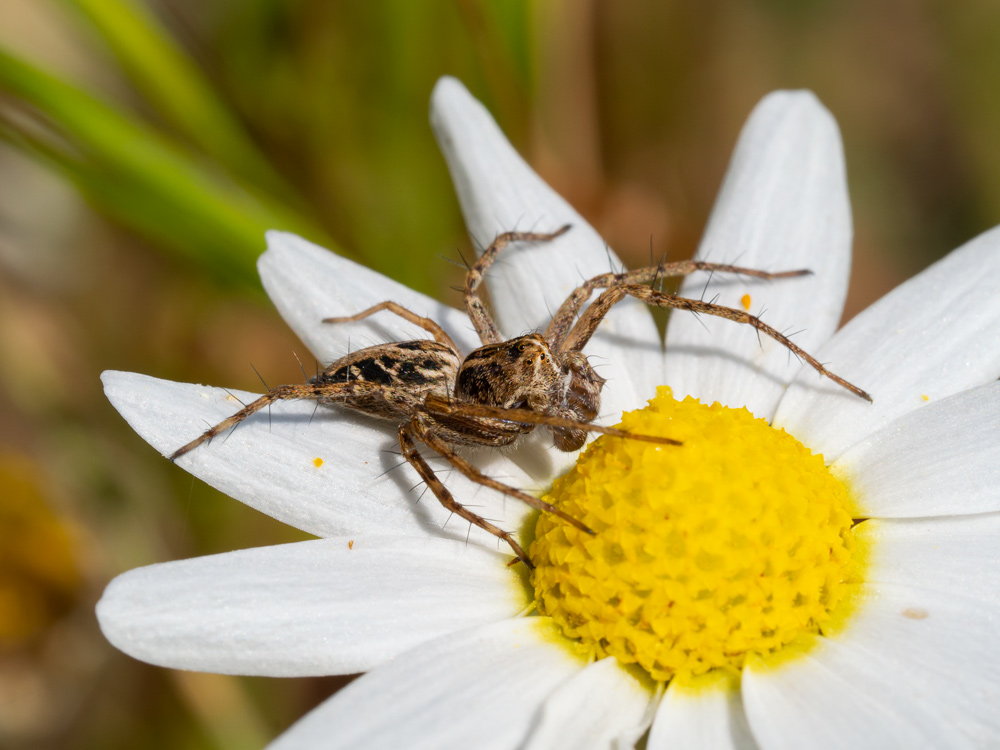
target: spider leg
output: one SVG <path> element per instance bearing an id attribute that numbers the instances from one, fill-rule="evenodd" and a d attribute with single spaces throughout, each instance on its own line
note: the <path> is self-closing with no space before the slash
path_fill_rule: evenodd
<path id="1" fill-rule="evenodd" d="M 350 316 L 332 317 L 323 319 L 322 323 L 336 323 L 351 322 L 363 319 L 379 311 L 387 310 L 431 333 L 435 341 L 445 345 L 457 352 L 458 348 L 448 334 L 433 320 L 420 316 L 395 302 L 389 301 L 384 301 L 356 314 Z"/>
<path id="2" fill-rule="evenodd" d="M 456 501 L 453 496 L 438 478 L 430 466 L 417 450 L 414 441 L 414 437 L 424 441 L 420 436 L 421 429 L 418 423 L 419 419 L 415 418 L 400 426 L 398 432 L 399 443 L 404 457 L 414 468 L 430 489 L 443 507 L 467 521 L 479 527 L 507 543 L 513 551 L 529 568 L 533 567 L 527 555 L 510 533 L 503 530 L 468 509 Z"/>
<path id="3" fill-rule="evenodd" d="M 361 381 L 276 386 L 228 418 L 211 427 L 199 436 L 171 454 L 169 459 L 173 461 L 227 430 L 233 428 L 256 412 L 279 400 L 300 399 L 332 399 L 340 397 L 347 398 L 369 392 L 383 392 L 387 389 L 379 384 Z"/>
<path id="4" fill-rule="evenodd" d="M 555 506 L 540 499 L 485 475 L 476 467 L 457 453 L 446 440 L 434 433 L 433 427 L 419 417 L 411 422 L 416 437 L 435 451 L 458 471 L 477 484 L 490 488 L 517 499 L 536 509 L 554 514 L 580 530 L 590 534 L 594 533 L 590 528 Z"/>
<path id="5" fill-rule="evenodd" d="M 604 291 L 591 306 L 586 309 L 568 335 L 561 348 L 562 351 L 580 351 L 587 343 L 600 323 L 613 306 L 626 296 L 632 296 L 650 305 L 712 315 L 750 326 L 781 344 L 801 358 L 821 374 L 870 403 L 872 399 L 868 393 L 825 368 L 821 363 L 790 340 L 776 329 L 747 312 L 711 303 L 659 292 L 644 285 L 626 284 L 611 287 Z"/>
<path id="6" fill-rule="evenodd" d="M 500 252 L 511 242 L 544 241 L 551 241 L 569 230 L 570 225 L 566 225 L 551 233 L 519 232 L 506 232 L 498 235 L 469 270 L 466 277 L 464 295 L 465 305 L 469 316 L 483 344 L 501 343 L 503 339 L 495 324 L 478 295 L 478 290 L 486 271 L 493 263 Z"/>
<path id="7" fill-rule="evenodd" d="M 630 284 L 650 284 L 659 279 L 689 275 L 696 271 L 702 271 L 732 273 L 764 279 L 776 279 L 798 277 L 811 274 L 808 269 L 777 272 L 771 272 L 731 265 L 692 260 L 667 263 L 661 263 L 655 266 L 619 273 L 607 273 L 596 276 L 584 282 L 568 296 L 551 320 L 544 334 L 551 346 L 566 349 L 561 345 L 569 334 L 584 303 L 589 299 L 595 290 Z"/>
<path id="8" fill-rule="evenodd" d="M 525 409 L 496 407 L 464 401 L 456 401 L 434 394 L 430 394 L 425 398 L 424 407 L 432 414 L 448 416 L 457 414 L 462 416 L 481 417 L 553 427 L 582 430 L 623 438 L 668 445 L 681 445 L 681 442 L 670 438 L 637 434 L 611 427 L 606 427 L 591 423 Z"/>

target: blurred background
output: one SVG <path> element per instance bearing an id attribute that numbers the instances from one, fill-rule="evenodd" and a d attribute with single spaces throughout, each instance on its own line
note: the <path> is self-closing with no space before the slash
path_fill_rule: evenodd
<path id="1" fill-rule="evenodd" d="M 678 259 L 694 252 L 740 127 L 757 100 L 777 87 L 814 89 L 843 131 L 855 222 L 855 263 L 847 317 L 957 245 L 1000 222 L 1000 4 L 987 0 L 938 3 L 901 0 L 722 0 L 714 3 L 442 0 L 365 3 L 303 0 L 5 0 L 0 5 L 0 746 L 7 748 L 254 748 L 263 745 L 340 685 L 339 679 L 281 680 L 181 673 L 140 664 L 109 647 L 97 627 L 92 607 L 110 578 L 137 565 L 299 539 L 303 536 L 193 480 L 139 440 L 104 399 L 98 376 L 103 369 L 133 370 L 169 379 L 260 389 L 251 362 L 271 384 L 303 379 L 293 353 L 310 358 L 265 299 L 254 270 L 267 227 L 290 229 L 456 306 L 462 270 L 446 260 L 470 251 L 454 195 L 427 123 L 428 94 L 440 74 L 455 74 L 486 104 L 526 159 L 600 231 L 629 265 L 646 265 L 650 244 Z"/>

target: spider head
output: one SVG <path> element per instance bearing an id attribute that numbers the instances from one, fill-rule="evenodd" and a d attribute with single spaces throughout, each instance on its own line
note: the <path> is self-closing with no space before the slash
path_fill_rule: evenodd
<path id="1" fill-rule="evenodd" d="M 538 333 L 519 337 L 500 343 L 487 345 L 473 351 L 461 365 L 456 382 L 456 396 L 475 403 L 505 408 L 526 408 L 538 411 L 545 411 L 554 406 L 564 379 L 562 369 L 542 336 Z"/>

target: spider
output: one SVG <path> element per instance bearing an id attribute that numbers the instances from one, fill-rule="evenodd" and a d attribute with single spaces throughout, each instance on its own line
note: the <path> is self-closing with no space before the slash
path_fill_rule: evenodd
<path id="1" fill-rule="evenodd" d="M 584 532 L 593 533 L 589 528 L 549 503 L 489 477 L 456 451 L 457 446 L 509 447 L 539 426 L 550 429 L 557 449 L 569 452 L 582 447 L 589 432 L 677 445 L 672 439 L 638 435 L 593 424 L 599 410 L 604 380 L 593 369 L 582 351 L 609 310 L 628 295 L 657 306 L 718 316 L 750 326 L 779 342 L 822 374 L 869 402 L 870 395 L 833 373 L 775 329 L 747 312 L 654 290 L 657 279 L 686 275 L 698 270 L 737 273 L 766 280 L 809 275 L 809 270 L 770 272 L 702 261 L 679 261 L 626 272 L 602 274 L 582 283 L 561 305 L 544 331 L 504 340 L 477 292 L 485 273 L 503 249 L 514 242 L 549 242 L 570 230 L 569 224 L 549 233 L 511 231 L 498 235 L 467 273 L 464 291 L 465 307 L 483 345 L 463 358 L 454 342 L 437 323 L 388 300 L 353 315 L 324 319 L 324 324 L 356 321 L 386 310 L 426 330 L 432 338 L 375 345 L 349 353 L 303 384 L 277 386 L 171 454 L 173 461 L 279 399 L 313 399 L 324 405 L 340 406 L 399 423 L 398 439 L 402 454 L 445 508 L 506 542 L 521 561 L 532 568 L 530 559 L 512 535 L 456 501 L 415 446 L 419 440 L 472 481 L 516 498 L 541 511 L 553 513 Z M 595 290 L 604 290 L 590 306 L 580 312 Z"/>

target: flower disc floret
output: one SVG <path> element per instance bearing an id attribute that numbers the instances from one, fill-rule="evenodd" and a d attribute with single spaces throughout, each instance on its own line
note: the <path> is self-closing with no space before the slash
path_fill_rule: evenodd
<path id="1" fill-rule="evenodd" d="M 539 611 L 559 622 L 565 634 L 590 648 L 597 657 L 614 656 L 624 663 L 638 663 L 656 680 L 703 673 L 714 668 L 741 667 L 748 652 L 767 653 L 822 625 L 843 595 L 850 566 L 850 531 L 852 523 L 846 486 L 827 471 L 822 456 L 813 454 L 791 436 L 742 409 L 704 405 L 689 397 L 678 403 L 664 386 L 646 408 L 626 414 L 620 427 L 632 433 L 669 436 L 684 442 L 678 447 L 604 436 L 592 444 L 571 471 L 557 480 L 546 499 L 596 531 L 592 537 L 547 514 L 540 515 L 530 555 L 536 566 L 531 578 Z"/>

